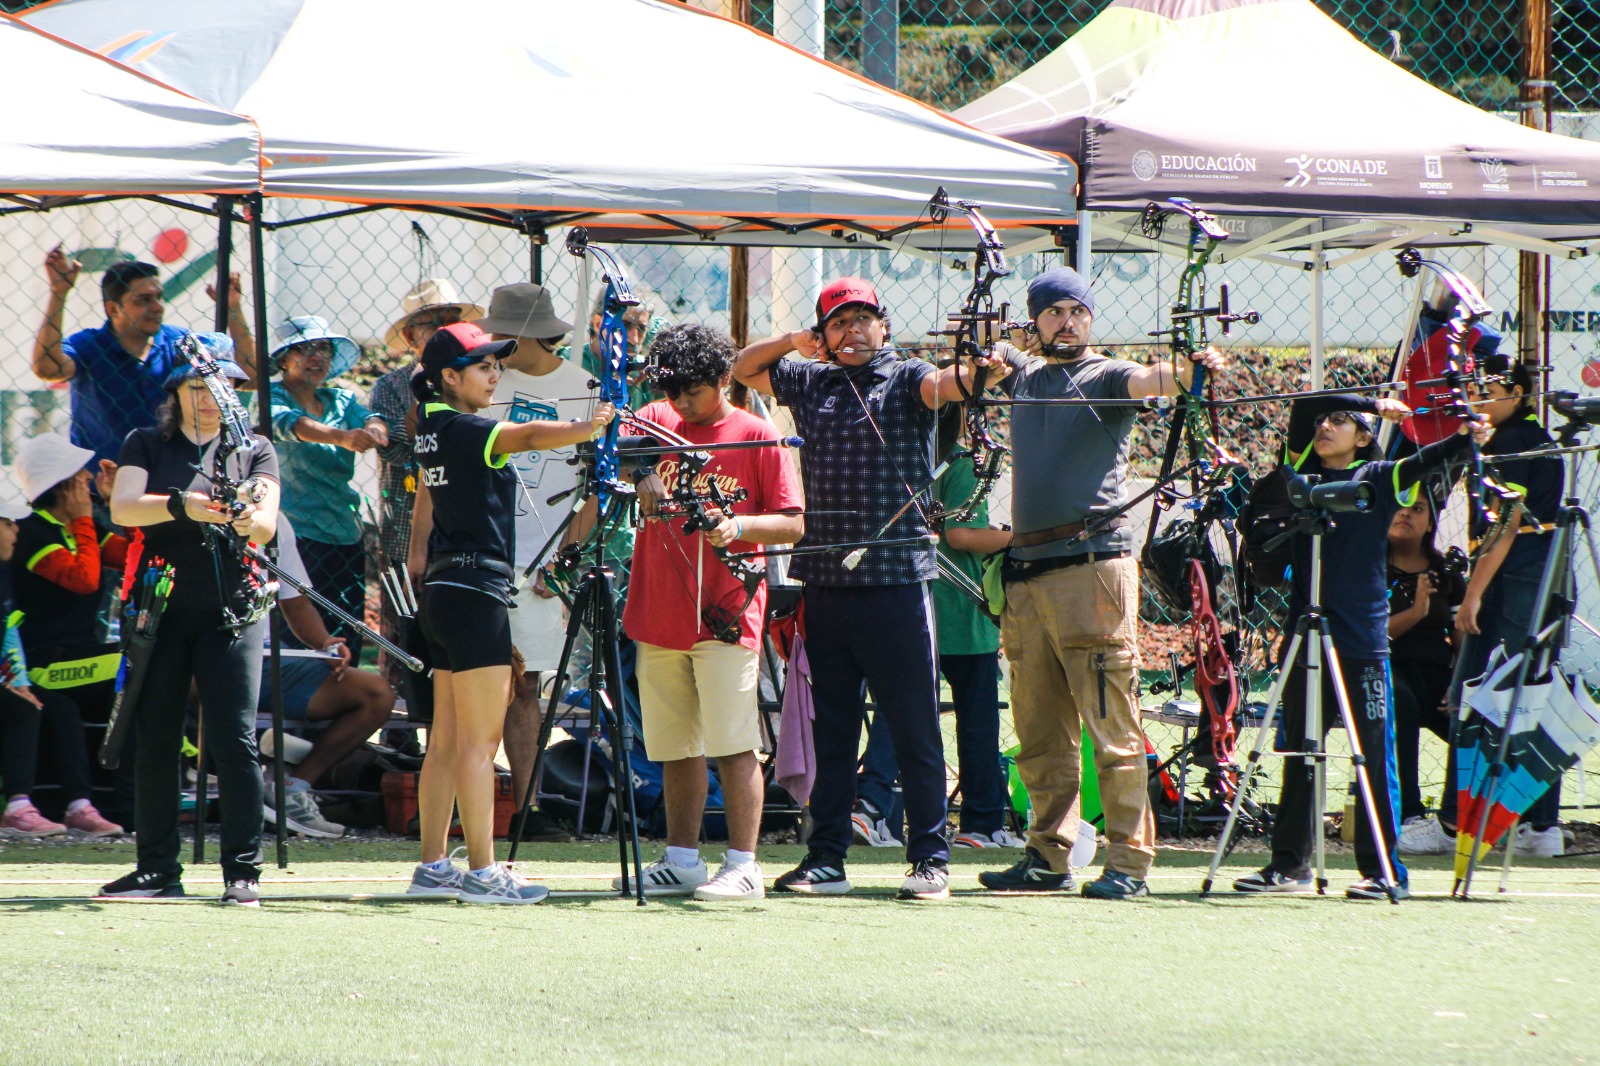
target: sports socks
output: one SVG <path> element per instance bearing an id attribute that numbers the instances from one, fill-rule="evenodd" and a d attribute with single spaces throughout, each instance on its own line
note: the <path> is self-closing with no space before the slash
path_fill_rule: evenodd
<path id="1" fill-rule="evenodd" d="M 693 868 L 699 865 L 701 860 L 697 849 L 668 846 L 665 850 L 665 857 L 670 865 L 681 868 Z"/>

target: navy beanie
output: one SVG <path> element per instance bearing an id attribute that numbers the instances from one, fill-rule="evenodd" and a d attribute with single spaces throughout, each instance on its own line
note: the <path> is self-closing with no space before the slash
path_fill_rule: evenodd
<path id="1" fill-rule="evenodd" d="M 1040 274 L 1031 281 L 1028 288 L 1028 309 L 1030 319 L 1036 319 L 1045 308 L 1061 300 L 1070 298 L 1082 304 L 1093 314 L 1094 310 L 1093 300 L 1088 280 L 1076 271 L 1067 267 L 1058 267 Z"/>

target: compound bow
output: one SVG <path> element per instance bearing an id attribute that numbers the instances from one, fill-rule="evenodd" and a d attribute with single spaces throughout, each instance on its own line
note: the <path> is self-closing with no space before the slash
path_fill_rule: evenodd
<path id="1" fill-rule="evenodd" d="M 994 490 L 1009 449 L 992 435 L 981 399 L 989 376 L 986 359 L 993 348 L 992 332 L 1008 319 L 1008 305 L 995 309 L 992 288 L 996 281 L 1011 274 L 1000 237 L 975 203 L 965 200 L 950 201 L 945 189 L 940 187 L 929 203 L 929 215 L 934 224 L 941 225 L 948 217 L 952 208 L 962 213 L 977 235 L 978 244 L 974 252 L 973 280 L 960 311 L 946 315 L 951 328 L 929 331 L 929 335 L 951 337 L 957 369 L 956 382 L 964 400 L 964 421 L 970 444 L 976 486 L 968 498 L 945 514 L 936 503 L 932 521 L 941 524 L 946 518 L 961 522 L 970 521 L 985 498 Z M 964 360 L 971 369 L 972 384 L 969 390 L 958 371 Z"/>
<path id="2" fill-rule="evenodd" d="M 1193 369 L 1192 383 L 1178 395 L 1184 420 L 1172 422 L 1158 483 L 1169 475 L 1181 443 L 1186 441 L 1191 475 L 1191 505 L 1199 511 L 1196 520 L 1186 525 L 1179 535 L 1192 539 L 1185 573 L 1195 657 L 1195 689 L 1205 710 L 1221 793 L 1231 800 L 1239 772 L 1234 763 L 1239 687 L 1236 667 L 1216 615 L 1216 596 L 1202 558 L 1212 558 L 1202 540 L 1208 537 L 1208 521 L 1230 514 L 1228 498 L 1240 466 L 1220 445 L 1214 388 L 1197 356 L 1208 346 L 1207 320 L 1215 320 L 1226 337 L 1235 321 L 1254 325 L 1261 319 L 1257 311 L 1232 312 L 1227 285 L 1219 285 L 1217 305 L 1207 307 L 1205 269 L 1215 251 L 1230 236 L 1214 216 L 1175 196 L 1163 204 L 1149 203 L 1140 220 L 1146 238 L 1158 239 L 1168 218 L 1180 214 L 1188 220 L 1188 256 L 1169 315 L 1169 325 L 1147 335 L 1167 339 L 1175 376 L 1180 355 Z M 1177 501 L 1171 492 L 1156 494 L 1144 554 L 1148 561 L 1160 511 Z"/>
<path id="3" fill-rule="evenodd" d="M 232 384 L 224 376 L 222 363 L 211 343 L 192 333 L 179 341 L 179 351 L 186 357 L 219 409 L 219 437 L 209 471 L 200 462 L 190 465 L 211 485 L 213 498 L 225 503 L 233 520 L 242 517 L 250 506 L 262 502 L 269 489 L 259 478 L 234 479 L 227 468 L 233 456 L 248 457 L 258 445 L 247 414 Z M 230 524 L 205 523 L 203 529 L 212 556 L 226 630 L 236 634 L 270 612 L 277 592 L 276 582 L 268 579 L 249 551 L 248 538 L 237 533 Z M 240 570 L 239 607 L 236 611 L 228 590 L 224 587 L 222 559 L 225 553 Z"/>

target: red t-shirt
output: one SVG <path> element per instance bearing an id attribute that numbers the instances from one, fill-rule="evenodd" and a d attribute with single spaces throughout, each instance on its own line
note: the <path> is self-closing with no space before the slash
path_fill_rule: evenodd
<path id="1" fill-rule="evenodd" d="M 705 606 L 719 606 L 731 612 L 743 602 L 745 590 L 718 558 L 702 531 L 684 535 L 682 518 L 643 521 L 636 541 L 622 626 L 631 639 L 674 650 L 689 650 L 698 642 L 715 639 L 699 613 Z M 748 498 L 732 507 L 736 514 L 802 509 L 802 497 L 792 463 L 779 446 L 715 452 L 694 487 L 703 489 L 706 478 L 715 477 L 725 493 L 745 488 Z M 695 443 L 708 444 L 777 439 L 777 433 L 768 422 L 737 408 L 726 418 L 708 427 L 686 422 L 668 403 L 657 401 L 646 406 L 639 414 Z M 765 616 L 766 592 L 764 585 L 741 615 L 740 644 L 758 650 Z M 680 459 L 671 453 L 658 460 L 657 473 L 670 492 L 675 482 Z M 738 540 L 728 546 L 733 553 L 760 550 L 758 545 Z"/>

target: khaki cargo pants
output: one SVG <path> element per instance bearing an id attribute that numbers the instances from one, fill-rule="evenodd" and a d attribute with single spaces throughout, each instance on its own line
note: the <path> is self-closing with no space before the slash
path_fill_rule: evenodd
<path id="1" fill-rule="evenodd" d="M 1082 731 L 1085 727 L 1093 743 L 1108 844 L 1105 867 L 1144 880 L 1154 860 L 1155 824 L 1148 797 L 1146 759 L 1136 700 L 1138 577 L 1137 560 L 1131 557 L 1079 564 L 1007 584 L 1001 632 L 1010 668 L 1011 707 L 1020 747 L 1017 765 L 1035 810 L 1027 842 L 1059 873 L 1068 870 L 1068 856 L 1078 830 Z"/>

